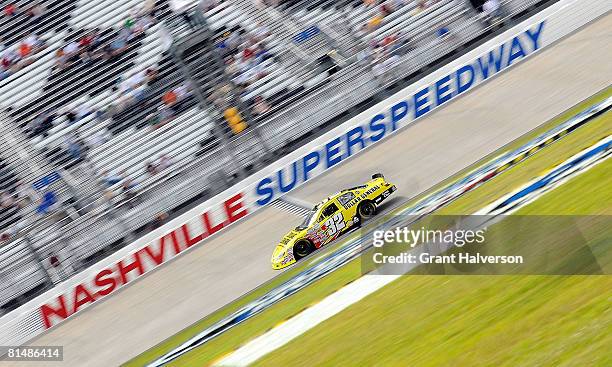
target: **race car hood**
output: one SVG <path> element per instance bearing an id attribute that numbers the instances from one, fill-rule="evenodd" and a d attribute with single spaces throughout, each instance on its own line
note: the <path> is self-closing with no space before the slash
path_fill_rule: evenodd
<path id="1" fill-rule="evenodd" d="M 296 228 L 285 235 L 278 245 L 276 246 L 272 256 L 272 263 L 274 269 L 280 269 L 288 266 L 296 262 L 293 253 L 293 247 L 296 241 L 302 238 L 307 231 L 303 229 Z"/>

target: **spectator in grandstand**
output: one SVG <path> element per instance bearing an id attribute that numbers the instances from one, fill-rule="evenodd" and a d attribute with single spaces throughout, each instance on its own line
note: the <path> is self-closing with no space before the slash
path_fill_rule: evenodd
<path id="1" fill-rule="evenodd" d="M 173 164 L 172 160 L 166 154 L 162 154 L 159 159 L 158 163 L 157 164 L 157 171 L 159 172 L 163 171 L 168 168 Z"/>
<path id="2" fill-rule="evenodd" d="M 203 11 L 209 11 L 213 9 L 218 6 L 219 2 L 218 0 L 200 0 L 199 4 Z"/>
<path id="3" fill-rule="evenodd" d="M 25 225 L 23 222 L 19 221 L 18 222 L 5 229 L 4 231 L 0 233 L 0 241 L 5 242 L 7 242 L 16 237 L 19 233 L 23 229 Z"/>
<path id="4" fill-rule="evenodd" d="M 174 88 L 174 92 L 176 95 L 177 99 L 177 103 L 176 103 L 174 108 L 178 110 L 179 109 L 180 109 L 184 102 L 192 95 L 192 91 L 188 84 L 182 84 Z"/>
<path id="5" fill-rule="evenodd" d="M 119 98 L 122 105 L 128 107 L 138 103 L 143 99 L 146 91 L 147 76 L 145 69 L 134 74 L 125 80 L 120 82 L 119 89 L 120 94 Z"/>
<path id="6" fill-rule="evenodd" d="M 17 6 L 13 2 L 9 2 L 9 3 L 5 5 L 4 10 L 4 15 L 8 17 L 12 17 L 16 15 L 18 10 Z"/>
<path id="7" fill-rule="evenodd" d="M 121 189 L 126 204 L 129 208 L 133 208 L 137 203 L 137 199 L 136 184 L 131 178 L 127 177 L 122 181 Z"/>
<path id="8" fill-rule="evenodd" d="M 6 44 L 0 39 L 0 80 L 9 76 L 24 67 L 30 64 L 34 61 L 33 56 L 44 48 L 44 43 L 36 34 L 32 33 L 22 40 L 10 46 Z"/>
<path id="9" fill-rule="evenodd" d="M 163 212 L 159 213 L 154 217 L 154 218 L 151 223 L 151 229 L 156 229 L 160 227 L 164 224 L 166 220 L 169 216 L 167 213 Z"/>
<path id="10" fill-rule="evenodd" d="M 108 170 L 104 170 L 102 174 L 102 178 L 105 183 L 108 187 L 110 187 L 123 181 L 124 179 L 123 175 L 118 174 L 114 174 L 112 173 Z"/>
<path id="11" fill-rule="evenodd" d="M 383 3 L 380 7 L 381 16 L 384 18 L 385 17 L 391 14 L 394 10 L 394 9 L 391 4 L 387 3 Z"/>
<path id="12" fill-rule="evenodd" d="M 229 106 L 229 102 L 227 99 L 230 95 L 232 91 L 230 84 L 225 84 L 218 87 L 220 88 L 215 89 L 208 98 L 218 109 L 225 110 Z"/>
<path id="13" fill-rule="evenodd" d="M 130 40 L 146 31 L 150 26 L 156 22 L 156 19 L 150 15 L 151 11 L 148 9 L 146 4 L 142 8 L 138 9 L 134 9 L 130 12 L 130 16 L 126 20 L 124 27 L 130 31 Z"/>
<path id="14" fill-rule="evenodd" d="M 233 57 L 227 57 L 225 60 L 225 70 L 227 74 L 231 77 L 233 77 L 237 75 L 239 71 L 238 65 Z"/>
<path id="15" fill-rule="evenodd" d="M 64 110 L 63 115 L 65 118 L 67 125 L 71 125 L 81 120 L 86 117 L 92 113 L 83 103 L 77 107 L 68 107 Z"/>
<path id="16" fill-rule="evenodd" d="M 19 55 L 17 51 L 18 51 L 16 46 L 11 46 L 13 47 L 7 47 L 4 51 L 2 55 L 3 59 L 3 65 L 8 68 L 12 67 L 15 64 L 19 61 Z"/>
<path id="17" fill-rule="evenodd" d="M 174 112 L 172 108 L 166 105 L 161 105 L 158 109 L 159 113 L 160 123 L 159 127 L 164 125 L 174 118 Z"/>
<path id="18" fill-rule="evenodd" d="M 80 142 L 74 137 L 68 137 L 66 142 L 68 151 L 69 152 L 71 157 L 75 160 L 79 160 L 81 157 L 82 150 Z"/>
<path id="19" fill-rule="evenodd" d="M 29 50 L 28 54 L 29 53 L 35 54 L 39 52 L 45 46 L 45 42 L 35 33 L 31 32 L 33 33 L 29 33 L 27 37 L 22 41 L 22 44 L 27 46 Z"/>
<path id="20" fill-rule="evenodd" d="M 82 60 L 86 62 L 92 62 L 96 60 L 96 50 L 101 46 L 102 42 L 99 31 L 99 28 L 95 28 L 84 35 L 79 41 L 79 47 Z"/>
<path id="21" fill-rule="evenodd" d="M 370 42 L 370 46 L 372 50 L 373 65 L 372 70 L 376 76 L 380 76 L 393 67 L 400 61 L 400 56 L 406 52 L 402 44 L 399 40 L 402 36 L 400 32 L 395 34 L 391 34 L 382 39 L 380 42 L 375 39 Z"/>
<path id="22" fill-rule="evenodd" d="M 15 186 L 15 191 L 14 198 L 18 204 L 20 208 L 22 208 L 29 204 L 33 202 L 37 196 L 35 192 L 32 187 L 26 184 L 20 179 Z"/>
<path id="23" fill-rule="evenodd" d="M 254 117 L 258 117 L 265 114 L 270 111 L 270 107 L 266 100 L 261 96 L 257 96 L 255 99 L 255 103 L 253 107 L 253 113 Z"/>
<path id="24" fill-rule="evenodd" d="M 459 41 L 456 34 L 452 32 L 448 25 L 444 24 L 438 28 L 438 29 L 436 33 L 438 37 L 438 39 L 442 40 L 446 42 L 455 41 Z"/>
<path id="25" fill-rule="evenodd" d="M 77 40 L 73 40 L 65 45 L 65 46 L 61 48 L 56 51 L 56 66 L 59 70 L 63 70 L 70 66 L 75 62 L 79 60 L 79 44 Z"/>
<path id="26" fill-rule="evenodd" d="M 34 119 L 31 123 L 29 129 L 30 133 L 35 136 L 41 134 L 45 137 L 47 136 L 48 132 L 54 125 L 54 121 L 56 116 L 54 112 L 49 110 L 45 110 Z"/>
<path id="27" fill-rule="evenodd" d="M 55 276 L 53 281 L 56 282 L 66 279 L 67 279 L 68 275 L 67 275 L 58 255 L 52 253 L 48 255 L 48 261 L 50 266 L 51 266 L 50 270 L 52 270 L 56 273 L 54 274 L 51 272 L 50 274 Z"/>
<path id="28" fill-rule="evenodd" d="M 174 89 L 169 89 L 171 90 L 166 91 L 162 97 L 162 101 L 167 108 L 173 108 L 177 101 L 177 94 Z"/>
<path id="29" fill-rule="evenodd" d="M 17 204 L 16 203 L 12 195 L 11 195 L 6 191 L 2 191 L 0 194 L 0 207 L 3 209 L 8 209 L 13 207 Z"/>
<path id="30" fill-rule="evenodd" d="M 30 7 L 26 13 L 30 21 L 33 25 L 35 25 L 44 17 L 47 10 L 46 6 L 43 2 L 39 2 Z"/>
<path id="31" fill-rule="evenodd" d="M 80 50 L 79 49 L 79 44 L 76 39 L 66 44 L 66 45 L 63 49 L 64 55 L 66 55 L 68 59 L 68 61 L 76 61 L 76 57 L 78 54 Z"/>
<path id="32" fill-rule="evenodd" d="M 417 14 L 425 10 L 435 4 L 441 0 L 418 0 L 417 2 L 417 6 L 414 11 L 415 14 Z"/>
<path id="33" fill-rule="evenodd" d="M 56 50 L 55 55 L 55 62 L 56 60 L 55 66 L 57 69 L 62 70 L 67 66 L 67 57 L 64 53 L 64 52 L 63 48 L 61 48 Z"/>
<path id="34" fill-rule="evenodd" d="M 111 136 L 107 128 L 103 127 L 96 130 L 96 132 L 89 136 L 87 143 L 92 149 L 96 148 L 104 144 L 110 140 Z"/>
<path id="35" fill-rule="evenodd" d="M 7 242 L 13 237 L 11 232 L 10 229 L 10 228 L 0 233 L 0 241 L 3 242 Z"/>
<path id="36" fill-rule="evenodd" d="M 154 129 L 160 128 L 169 122 L 173 119 L 175 115 L 172 109 L 164 104 L 158 106 L 157 111 L 150 113 L 147 117 L 147 123 Z"/>
<path id="37" fill-rule="evenodd" d="M 66 147 L 72 159 L 79 160 L 83 158 L 88 148 L 85 144 L 81 138 L 78 133 L 73 135 L 69 134 L 66 138 Z"/>
<path id="38" fill-rule="evenodd" d="M 77 122 L 77 116 L 74 110 L 70 110 L 64 115 L 68 124 L 71 125 Z"/>
<path id="39" fill-rule="evenodd" d="M 112 40 L 109 44 L 104 47 L 104 58 L 111 61 L 115 60 L 118 56 L 127 50 L 128 46 L 128 40 L 129 34 L 125 32 L 120 32 L 120 34 Z"/>
<path id="40" fill-rule="evenodd" d="M 53 190 L 47 189 L 40 200 L 37 208 L 37 212 L 43 215 L 48 214 L 56 210 L 59 205 L 58 201 L 57 196 Z"/>
<path id="41" fill-rule="evenodd" d="M 371 31 L 377 28 L 381 25 L 383 18 L 384 17 L 380 14 L 376 14 L 369 20 L 366 26 L 367 30 Z"/>
<path id="42" fill-rule="evenodd" d="M 153 176 L 157 174 L 158 172 L 158 168 L 156 164 L 151 162 L 147 162 L 146 165 L 146 169 L 145 167 L 146 172 L 149 176 Z"/>
<path id="43" fill-rule="evenodd" d="M 146 77 L 146 82 L 147 86 L 150 86 L 159 80 L 159 73 L 156 67 L 151 67 L 147 69 L 145 73 Z"/>

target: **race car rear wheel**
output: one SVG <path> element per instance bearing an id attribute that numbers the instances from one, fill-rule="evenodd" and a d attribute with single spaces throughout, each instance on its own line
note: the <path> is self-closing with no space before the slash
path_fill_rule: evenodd
<path id="1" fill-rule="evenodd" d="M 384 175 L 381 173 L 374 173 L 376 174 L 372 175 L 372 179 L 383 178 L 384 180 Z"/>
<path id="2" fill-rule="evenodd" d="M 299 240 L 299 241 L 295 243 L 293 250 L 294 255 L 296 258 L 296 260 L 305 257 L 311 253 L 314 249 L 314 248 L 311 242 L 307 240 Z"/>
<path id="3" fill-rule="evenodd" d="M 372 201 L 366 200 L 360 204 L 358 208 L 358 212 L 359 216 L 363 219 L 368 219 L 372 217 L 376 214 L 376 207 L 374 203 Z"/>

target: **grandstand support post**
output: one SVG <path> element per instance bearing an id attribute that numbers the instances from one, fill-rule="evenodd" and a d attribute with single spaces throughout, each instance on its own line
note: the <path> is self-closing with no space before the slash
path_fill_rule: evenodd
<path id="1" fill-rule="evenodd" d="M 246 105 L 242 99 L 236 91 L 236 85 L 228 75 L 223 71 L 222 76 L 224 83 L 230 85 L 232 90 L 232 102 L 234 105 L 239 107 L 239 109 L 249 123 L 249 126 L 252 126 L 255 136 L 261 145 L 264 152 L 263 157 L 265 161 L 271 157 L 271 150 L 263 138 L 258 123 L 254 123 L 255 120 L 251 111 Z M 219 54 L 215 52 L 214 55 L 215 61 L 220 68 L 225 68 L 225 64 L 223 60 Z"/>
<path id="2" fill-rule="evenodd" d="M 50 284 L 54 288 L 55 284 L 52 279 L 50 274 L 46 268 L 43 264 L 43 260 L 42 258 L 38 253 L 32 244 L 32 243 L 26 233 L 22 237 L 25 243 L 28 250 L 38 264 L 46 279 L 49 285 Z"/>
<path id="3" fill-rule="evenodd" d="M 243 101 L 238 97 L 236 97 L 237 103 L 241 108 L 244 114 L 246 115 L 247 121 L 252 122 L 253 132 L 263 148 L 264 154 L 264 161 L 265 161 L 271 158 L 271 149 L 265 141 L 262 134 L 261 135 L 260 127 L 258 122 L 256 123 L 253 115 L 250 109 L 246 108 Z"/>
<path id="4" fill-rule="evenodd" d="M 198 101 L 200 108 L 204 111 L 208 111 L 209 109 L 206 98 L 202 92 L 200 85 L 194 79 L 188 67 L 178 53 L 174 43 L 170 48 L 173 56 L 182 73 L 192 86 L 192 89 Z M 238 179 L 242 179 L 244 175 L 242 171 L 243 170 L 234 151 L 230 148 L 230 144 L 226 136 L 219 131 L 217 124 L 215 124 L 212 130 L 213 135 L 220 141 L 221 141 L 223 149 L 234 165 L 238 174 Z"/>

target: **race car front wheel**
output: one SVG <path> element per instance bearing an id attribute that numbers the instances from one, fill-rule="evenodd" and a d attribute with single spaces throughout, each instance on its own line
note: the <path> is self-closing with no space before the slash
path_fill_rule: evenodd
<path id="1" fill-rule="evenodd" d="M 364 219 L 368 219 L 372 217 L 376 214 L 376 208 L 375 204 L 371 201 L 368 200 L 361 203 L 358 208 L 358 212 L 361 218 Z"/>
<path id="2" fill-rule="evenodd" d="M 313 246 L 312 246 L 311 242 L 310 242 L 306 240 L 299 240 L 301 241 L 296 242 L 294 246 L 294 256 L 298 259 L 305 257 L 310 254 L 313 250 Z"/>

